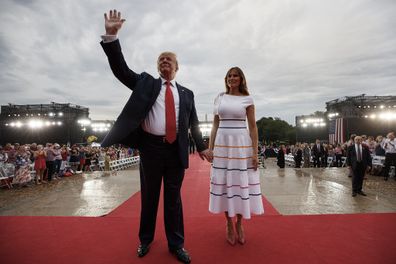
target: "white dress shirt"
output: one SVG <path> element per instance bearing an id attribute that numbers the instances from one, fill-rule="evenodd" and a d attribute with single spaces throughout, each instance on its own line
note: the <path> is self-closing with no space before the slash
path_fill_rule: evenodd
<path id="1" fill-rule="evenodd" d="M 357 160 L 359 159 L 358 154 L 360 150 L 360 161 L 363 159 L 362 146 L 361 144 L 355 144 L 355 148 Z"/>
<path id="2" fill-rule="evenodd" d="M 385 151 L 385 153 L 396 153 L 396 138 L 395 138 L 392 140 L 390 140 L 389 138 L 385 140 L 383 144 L 383 147 Z"/>
<path id="3" fill-rule="evenodd" d="M 162 83 L 161 90 L 156 100 L 144 121 L 142 125 L 144 131 L 154 135 L 164 136 L 166 131 L 165 118 L 165 98 L 166 84 L 166 80 L 161 77 Z M 171 89 L 173 94 L 175 106 L 176 120 L 176 131 L 178 131 L 179 109 L 179 96 L 175 80 L 171 81 Z"/>

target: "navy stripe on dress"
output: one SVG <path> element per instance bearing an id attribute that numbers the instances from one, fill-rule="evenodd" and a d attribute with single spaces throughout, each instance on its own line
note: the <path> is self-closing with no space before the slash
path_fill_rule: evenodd
<path id="1" fill-rule="evenodd" d="M 248 127 L 220 127 L 218 128 L 225 129 L 245 129 Z"/>
<path id="2" fill-rule="evenodd" d="M 212 166 L 212 168 L 221 170 L 234 171 L 243 171 L 252 170 L 255 168 L 253 167 L 249 167 L 246 169 L 231 168 L 231 169 L 220 167 L 218 167 Z"/>
<path id="3" fill-rule="evenodd" d="M 231 197 L 228 196 L 225 198 L 230 199 L 231 199 L 235 197 L 239 197 L 243 200 L 247 200 L 251 199 L 249 197 L 245 198 L 244 198 L 240 195 L 234 195 Z M 216 194 L 212 192 L 210 192 L 211 195 L 218 196 L 222 196 L 227 195 L 227 193 L 217 194 Z M 249 194 L 249 196 L 261 196 L 261 193 L 257 193 L 259 194 Z"/>

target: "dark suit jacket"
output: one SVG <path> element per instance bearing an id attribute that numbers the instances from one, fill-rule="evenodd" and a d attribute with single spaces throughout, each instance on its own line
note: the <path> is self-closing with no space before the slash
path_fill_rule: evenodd
<path id="1" fill-rule="evenodd" d="M 326 153 L 324 153 L 324 148 L 322 144 L 320 144 L 320 149 L 317 148 L 317 144 L 315 144 L 312 148 L 312 152 L 313 156 L 315 156 L 316 157 L 320 155 L 321 156 L 322 156 Z"/>
<path id="2" fill-rule="evenodd" d="M 347 164 L 352 167 L 352 170 L 355 170 L 357 165 L 357 155 L 356 151 L 355 144 L 352 145 L 348 147 L 347 158 Z M 362 163 L 365 169 L 368 166 L 372 167 L 372 160 L 368 147 L 364 145 L 362 145 Z"/>
<path id="3" fill-rule="evenodd" d="M 123 57 L 119 40 L 107 43 L 100 42 L 108 58 L 110 66 L 115 76 L 125 85 L 133 91 L 131 96 L 118 117 L 114 125 L 101 144 L 104 147 L 119 143 L 139 149 L 140 136 L 142 131 L 141 125 L 147 115 L 155 102 L 161 89 L 161 78 L 156 78 L 145 72 L 138 74 L 131 70 L 126 63 Z M 177 140 L 180 159 L 183 167 L 188 168 L 188 129 L 190 128 L 192 136 L 199 152 L 206 149 L 202 139 L 194 101 L 194 95 L 192 91 L 178 84 L 177 85 L 179 96 L 179 106 L 178 135 Z"/>

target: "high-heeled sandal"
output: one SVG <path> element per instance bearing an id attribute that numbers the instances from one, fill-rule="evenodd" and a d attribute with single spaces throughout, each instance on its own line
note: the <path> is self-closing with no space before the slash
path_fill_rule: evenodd
<path id="1" fill-rule="evenodd" d="M 234 229 L 232 224 L 228 224 L 227 222 L 226 229 L 226 237 L 227 241 L 229 244 L 234 246 L 236 243 L 236 237 Z"/>
<path id="2" fill-rule="evenodd" d="M 241 245 L 245 244 L 245 241 L 244 230 L 241 224 L 235 223 L 235 228 L 238 236 L 237 240 Z"/>

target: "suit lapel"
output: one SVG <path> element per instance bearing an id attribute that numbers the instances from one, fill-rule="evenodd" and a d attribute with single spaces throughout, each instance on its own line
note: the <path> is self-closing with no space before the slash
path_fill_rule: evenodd
<path id="1" fill-rule="evenodd" d="M 161 78 L 159 78 L 155 80 L 154 87 L 154 91 L 152 95 L 151 101 L 151 105 L 153 105 L 157 98 L 161 90 L 162 83 Z M 148 108 L 151 109 L 151 108 L 152 107 Z"/>
<path id="2" fill-rule="evenodd" d="M 182 125 L 184 119 L 182 118 L 186 110 L 185 109 L 186 103 L 185 92 L 183 87 L 176 83 L 177 88 L 179 96 L 179 121 L 178 119 L 179 125 L 179 130 L 180 132 L 180 128 L 183 127 L 183 123 Z"/>

